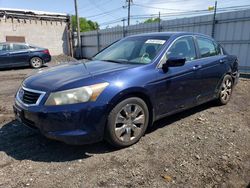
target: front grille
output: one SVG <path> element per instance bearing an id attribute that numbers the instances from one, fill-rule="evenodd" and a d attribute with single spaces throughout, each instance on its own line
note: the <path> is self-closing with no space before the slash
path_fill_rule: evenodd
<path id="1" fill-rule="evenodd" d="M 18 92 L 17 94 L 17 98 L 23 103 L 27 105 L 38 105 L 38 103 L 42 100 L 40 99 L 44 96 L 44 92 L 33 90 L 21 87 Z"/>
<path id="2" fill-rule="evenodd" d="M 28 91 L 24 90 L 23 98 L 22 101 L 27 104 L 36 104 L 36 103 L 39 98 L 41 94 Z"/>

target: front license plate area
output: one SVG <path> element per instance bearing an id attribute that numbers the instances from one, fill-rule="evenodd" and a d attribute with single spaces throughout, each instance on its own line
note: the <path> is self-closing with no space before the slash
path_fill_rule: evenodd
<path id="1" fill-rule="evenodd" d="M 16 118 L 19 122 L 22 122 L 23 117 L 24 119 L 24 114 L 23 110 L 19 109 L 15 107 L 14 109 Z"/>

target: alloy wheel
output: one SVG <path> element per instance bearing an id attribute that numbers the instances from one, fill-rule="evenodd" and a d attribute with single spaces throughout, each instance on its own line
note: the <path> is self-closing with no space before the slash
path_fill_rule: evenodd
<path id="1" fill-rule="evenodd" d="M 224 80 L 224 81 L 222 85 L 220 96 L 223 101 L 225 101 L 229 100 L 230 97 L 232 92 L 232 86 L 233 84 L 231 79 L 228 79 Z"/>
<path id="2" fill-rule="evenodd" d="M 42 60 L 40 58 L 36 57 L 35 57 L 31 59 L 31 63 L 34 68 L 40 68 L 42 65 Z"/>
<path id="3" fill-rule="evenodd" d="M 145 113 L 142 107 L 141 107 L 137 104 L 128 104 L 124 106 L 117 115 L 116 117 L 115 126 L 115 134 L 118 139 L 123 142 L 129 142 L 137 138 L 140 136 L 146 121 L 145 117 Z"/>

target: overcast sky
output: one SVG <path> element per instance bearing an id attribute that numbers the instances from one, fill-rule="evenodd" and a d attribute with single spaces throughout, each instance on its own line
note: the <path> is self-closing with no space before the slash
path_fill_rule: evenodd
<path id="1" fill-rule="evenodd" d="M 157 14 L 160 10 L 161 14 L 174 12 L 178 11 L 190 11 L 195 10 L 206 9 L 210 6 L 214 6 L 214 0 L 133 0 L 133 4 L 131 8 L 131 15 L 150 14 Z M 114 20 L 118 20 L 121 18 L 127 18 L 127 9 L 121 7 L 126 5 L 125 0 L 78 0 L 79 4 L 79 12 L 80 16 L 85 17 L 98 22 L 99 23 L 105 23 L 110 22 Z M 45 11 L 64 13 L 74 14 L 74 0 L 0 0 L 0 8 L 8 8 L 27 9 Z M 218 0 L 218 8 L 228 7 L 233 6 L 250 5 L 250 0 Z M 131 21 L 133 24 L 141 21 L 143 21 L 139 19 L 134 19 Z"/>

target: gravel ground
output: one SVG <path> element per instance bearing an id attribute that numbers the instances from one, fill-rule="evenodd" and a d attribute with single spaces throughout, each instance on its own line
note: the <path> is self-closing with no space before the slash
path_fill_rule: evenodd
<path id="1" fill-rule="evenodd" d="M 46 139 L 38 133 L 24 127 L 14 120 L 12 110 L 14 95 L 23 78 L 35 71 L 29 68 L 0 71 L 0 187 L 83 187 L 210 187 L 250 187 L 250 80 L 241 79 L 234 92 L 230 102 L 225 106 L 216 106 L 211 102 L 164 119 L 155 123 L 154 127 L 135 145 L 121 150 L 116 150 L 104 142 L 83 146 L 69 146 L 62 143 Z M 55 57 L 49 67 L 57 64 L 65 59 L 70 60 L 64 57 Z"/>

